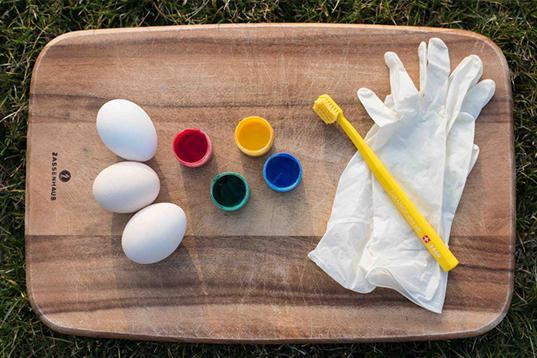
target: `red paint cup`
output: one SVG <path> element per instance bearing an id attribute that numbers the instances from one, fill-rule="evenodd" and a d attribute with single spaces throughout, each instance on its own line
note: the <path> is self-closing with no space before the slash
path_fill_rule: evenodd
<path id="1" fill-rule="evenodd" d="M 178 161 L 183 165 L 189 167 L 199 167 L 206 163 L 210 158 L 212 154 L 212 144 L 208 135 L 199 129 L 197 128 L 188 128 L 176 134 L 173 141 L 172 149 Z"/>

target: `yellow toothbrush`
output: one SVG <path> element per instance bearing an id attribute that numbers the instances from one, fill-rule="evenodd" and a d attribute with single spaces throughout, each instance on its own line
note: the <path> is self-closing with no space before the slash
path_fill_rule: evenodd
<path id="1" fill-rule="evenodd" d="M 418 236 L 429 252 L 436 260 L 444 271 L 448 272 L 457 266 L 459 262 L 416 206 L 409 198 L 385 166 L 350 123 L 345 117 L 342 110 L 328 94 L 322 94 L 314 103 L 313 110 L 327 125 L 336 122 L 340 125 L 359 151 L 368 166 L 408 223 Z"/>

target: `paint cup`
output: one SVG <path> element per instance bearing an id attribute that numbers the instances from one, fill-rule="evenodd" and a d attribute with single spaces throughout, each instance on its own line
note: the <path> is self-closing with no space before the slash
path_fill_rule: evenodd
<path id="1" fill-rule="evenodd" d="M 300 183 L 302 176 L 302 168 L 299 160 L 293 155 L 289 153 L 283 152 L 274 154 L 267 159 L 264 165 L 263 174 L 264 179 L 270 188 L 278 192 L 287 192 L 293 190 Z"/>
<path id="2" fill-rule="evenodd" d="M 219 208 L 225 211 L 233 211 L 238 210 L 246 204 L 250 195 L 250 190 L 247 182 L 245 178 L 239 174 L 234 172 L 224 172 L 215 176 L 211 184 L 210 193 L 213 203 Z"/>
<path id="3" fill-rule="evenodd" d="M 241 151 L 248 156 L 257 157 L 264 155 L 271 149 L 274 141 L 274 131 L 269 122 L 263 118 L 256 116 L 250 116 L 241 120 L 236 127 L 235 132 L 235 142 Z"/>
<path id="4" fill-rule="evenodd" d="M 183 165 L 189 167 L 199 167 L 206 163 L 210 158 L 212 154 L 212 144 L 208 135 L 199 129 L 197 128 L 188 128 L 176 134 L 173 141 L 172 149 L 178 161 Z"/>

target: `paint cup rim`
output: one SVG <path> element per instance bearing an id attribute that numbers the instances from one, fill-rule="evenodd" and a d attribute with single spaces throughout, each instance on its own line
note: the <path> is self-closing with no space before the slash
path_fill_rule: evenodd
<path id="1" fill-rule="evenodd" d="M 235 142 L 238 148 L 245 154 L 253 157 L 257 157 L 261 156 L 265 154 L 271 149 L 274 142 L 274 130 L 270 124 L 265 118 L 258 116 L 248 116 L 240 120 L 235 129 Z M 265 145 L 261 148 L 256 150 L 252 150 L 244 147 L 241 143 L 239 139 L 239 133 L 245 125 L 252 121 L 256 121 L 263 124 L 264 128 L 268 129 L 269 133 L 269 139 Z"/>
<path id="2" fill-rule="evenodd" d="M 172 150 L 178 162 L 184 166 L 192 168 L 200 167 L 201 166 L 208 162 L 211 157 L 212 153 L 212 143 L 209 136 L 205 132 L 198 128 L 186 128 L 176 133 L 172 142 Z M 192 162 L 186 161 L 180 157 L 176 150 L 176 147 L 182 137 L 184 137 L 187 133 L 191 133 L 194 132 L 201 133 L 204 137 L 207 143 L 207 148 L 206 152 L 203 157 L 196 161 Z"/>
<path id="3" fill-rule="evenodd" d="M 240 209 L 248 202 L 250 194 L 250 189 L 248 183 L 245 178 L 245 177 L 240 174 L 236 172 L 226 171 L 228 172 L 222 172 L 217 174 L 213 179 L 211 183 L 210 192 L 210 196 L 213 203 L 219 208 L 225 211 L 235 211 Z M 233 206 L 225 206 L 219 203 L 214 196 L 213 191 L 215 183 L 221 178 L 228 175 L 237 177 L 245 184 L 245 193 L 243 199 L 237 204 Z"/>
<path id="4" fill-rule="evenodd" d="M 299 159 L 291 153 L 287 152 L 279 152 L 271 155 L 265 162 L 263 168 L 263 177 L 268 186 L 273 190 L 279 192 L 288 192 L 296 188 L 301 181 L 302 177 L 302 166 Z M 286 157 L 291 159 L 297 164 L 299 169 L 298 174 L 294 182 L 290 185 L 285 187 L 281 187 L 276 185 L 269 180 L 267 176 L 267 167 L 272 160 L 278 157 Z"/>

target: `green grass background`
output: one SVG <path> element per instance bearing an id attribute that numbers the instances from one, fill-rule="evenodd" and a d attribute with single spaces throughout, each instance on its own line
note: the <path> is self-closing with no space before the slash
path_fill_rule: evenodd
<path id="1" fill-rule="evenodd" d="M 537 214 L 537 124 L 537 1 L 426 1 L 329 1 L 325 0 L 289 1 L 222 1 L 218 0 L 169 2 L 161 1 L 0 1 L 0 249 L 2 256 L 0 267 L 0 351 L 1 356 L 25 357 L 30 355 L 49 356 L 197 356 L 377 356 L 450 356 L 485 357 L 502 356 L 535 357 L 537 350 L 537 246 L 536 242 Z M 501 324 L 483 336 L 461 340 L 396 344 L 289 345 L 268 346 L 172 344 L 72 337 L 53 332 L 43 325 L 31 311 L 25 287 L 24 238 L 24 204 L 26 129 L 29 88 L 34 61 L 45 44 L 56 36 L 70 31 L 86 29 L 182 24 L 239 23 L 246 22 L 326 22 L 433 26 L 471 30 L 488 36 L 500 46 L 508 61 L 512 74 L 515 131 L 517 218 L 515 289 L 511 309 Z"/>

